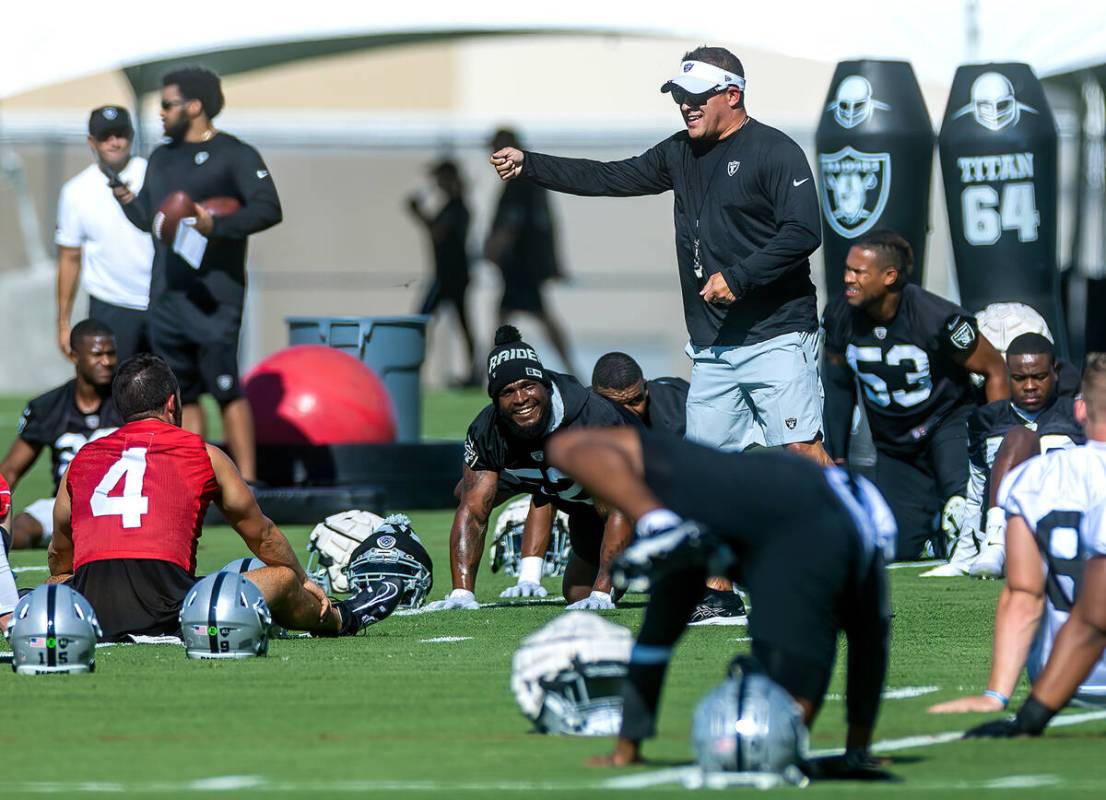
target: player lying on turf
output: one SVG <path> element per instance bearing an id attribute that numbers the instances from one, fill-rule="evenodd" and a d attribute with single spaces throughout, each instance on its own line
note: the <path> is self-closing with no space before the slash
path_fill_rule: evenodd
<path id="1" fill-rule="evenodd" d="M 106 639 L 120 639 L 128 634 L 153 635 L 176 633 L 181 602 L 195 582 L 196 552 L 206 508 L 213 501 L 251 550 L 267 566 L 245 574 L 260 589 L 278 625 L 325 635 L 350 635 L 390 614 L 399 601 L 402 586 L 385 580 L 340 603 L 332 604 L 321 589 L 308 579 L 287 540 L 274 523 L 264 515 L 236 467 L 223 452 L 180 428 L 181 404 L 176 378 L 164 360 L 142 353 L 119 366 L 112 393 L 125 423 L 117 432 L 85 445 L 70 464 L 54 507 L 55 532 L 49 548 L 50 582 L 65 581 L 89 600 L 97 614 Z"/>
<path id="2" fill-rule="evenodd" d="M 689 384 L 685 379 L 666 377 L 646 380 L 639 364 L 629 355 L 619 352 L 611 352 L 600 357 L 592 370 L 591 389 L 636 416 L 646 429 L 684 437 L 686 430 L 686 409 Z M 743 624 L 747 615 L 741 595 L 735 593 L 732 583 L 725 578 L 713 577 L 708 579 L 706 595 L 693 612 L 690 625 L 712 625 Z M 538 558 L 547 551 L 551 521 L 551 510 L 537 508 L 532 503 L 523 538 L 523 557 Z M 501 597 L 531 596 L 524 593 L 535 584 L 523 578 L 535 574 L 540 562 L 532 561 L 526 575 L 520 574 L 518 584 L 501 592 Z M 539 591 L 532 593 L 544 597 L 545 591 L 537 584 Z"/>
<path id="3" fill-rule="evenodd" d="M 51 473 L 54 479 L 54 495 L 30 503 L 13 521 L 11 529 L 13 549 L 44 547 L 49 543 L 53 528 L 53 505 L 64 471 L 78 450 L 88 442 L 114 431 L 122 422 L 110 394 L 116 362 L 116 346 L 113 331 L 101 322 L 87 318 L 71 329 L 69 357 L 75 368 L 75 377 L 66 383 L 31 400 L 23 411 L 16 438 L 0 466 L 0 472 L 13 490 L 34 464 L 44 447 L 49 447 L 51 454 Z"/>
<path id="4" fill-rule="evenodd" d="M 613 609 L 614 604 L 608 567 L 631 539 L 630 525 L 621 514 L 601 508 L 569 475 L 546 464 L 542 448 L 551 432 L 566 429 L 605 427 L 628 424 L 630 418 L 615 405 L 580 385 L 573 377 L 546 371 L 533 348 L 526 344 L 513 326 L 501 326 L 488 360 L 488 392 L 492 401 L 471 424 L 466 441 L 460 500 L 449 537 L 453 588 L 447 598 L 427 605 L 427 609 L 478 609 L 474 588 L 491 510 L 512 494 L 530 494 L 541 513 L 532 521 L 548 530 L 555 508 L 568 513 L 572 555 L 563 575 L 563 594 L 570 608 Z M 530 594 L 540 594 L 540 562 L 531 583 Z M 500 485 L 501 478 L 513 488 L 505 497 Z"/>
<path id="5" fill-rule="evenodd" d="M 918 558 L 929 539 L 938 555 L 947 558 L 945 537 L 938 534 L 933 523 L 952 497 L 961 506 L 968 481 L 966 422 L 974 406 L 970 373 L 984 374 L 987 401 L 1009 397 L 1005 366 L 994 346 L 978 334 L 975 319 L 963 309 L 909 282 L 914 257 L 909 243 L 894 231 L 878 230 L 863 236 L 849 251 L 844 271 L 844 297 L 831 301 L 825 312 L 825 357 L 826 421 L 831 455 L 840 461 L 845 458 L 857 378 L 878 456 L 874 480 L 895 514 L 899 538 L 896 549 L 899 559 Z M 959 535 L 946 517 L 948 533 Z"/>
<path id="6" fill-rule="evenodd" d="M 1074 414 L 1074 396 L 1060 396 L 1057 364 L 1052 343 L 1039 333 L 1025 333 L 1012 340 L 1006 352 L 1011 398 L 984 405 L 973 413 L 968 423 L 970 473 L 965 514 L 961 537 L 950 563 L 977 577 L 1001 577 L 1004 571 L 1006 514 L 997 502 L 998 489 L 1005 475 L 1015 466 L 1042 452 L 1084 444 L 1085 436 Z M 1021 429 L 1033 432 L 1033 436 L 1018 436 L 1008 440 L 1008 432 Z M 985 534 L 978 551 L 972 538 L 981 532 Z"/>
<path id="7" fill-rule="evenodd" d="M 808 725 L 818 713 L 830 679 L 840 630 L 848 638 L 847 747 L 852 764 L 865 764 L 887 667 L 890 616 L 883 561 L 892 554 L 896 531 L 890 509 L 872 484 L 837 467 L 823 468 L 808 459 L 782 453 L 728 454 L 682 440 L 629 429 L 568 431 L 554 436 L 545 449 L 551 465 L 573 476 L 592 494 L 636 520 L 640 540 L 629 547 L 614 567 L 620 582 L 633 586 L 648 577 L 650 597 L 624 685 L 623 725 L 614 750 L 605 763 L 624 765 L 640 761 L 641 740 L 653 736 L 662 683 L 674 647 L 700 598 L 706 575 L 727 574 L 747 589 L 753 604 L 749 624 L 753 655 L 769 675 L 799 702 Z"/>
<path id="8" fill-rule="evenodd" d="M 1023 664 L 1027 665 L 1033 690 L 1015 718 L 990 722 L 969 731 L 968 736 L 1039 735 L 1054 715 L 1072 700 L 1106 703 L 1106 663 L 1102 660 L 1106 639 L 1106 373 L 1106 354 L 1088 355 L 1077 413 L 1089 440 L 1085 446 L 1053 451 L 1036 457 L 1011 471 L 1000 486 L 999 501 L 1006 512 L 1007 580 L 997 611 L 991 677 L 985 695 L 965 698 L 933 707 L 934 712 L 997 711 L 1005 707 Z"/>

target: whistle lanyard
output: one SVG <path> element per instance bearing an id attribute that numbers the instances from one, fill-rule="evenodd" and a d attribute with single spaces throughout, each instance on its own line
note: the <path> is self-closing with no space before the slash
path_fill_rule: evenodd
<path id="1" fill-rule="evenodd" d="M 701 215 L 706 203 L 711 185 L 718 170 L 714 169 L 711 174 L 702 192 L 699 204 L 695 214 L 694 227 L 693 254 L 693 270 L 697 279 L 702 279 L 704 275 L 703 265 L 701 258 L 701 242 L 699 232 Z M 725 141 L 725 146 L 717 163 L 721 164 L 727 155 L 732 144 L 737 135 L 752 117 L 747 116 L 742 122 Z M 701 184 L 701 170 L 699 172 L 697 183 Z"/>

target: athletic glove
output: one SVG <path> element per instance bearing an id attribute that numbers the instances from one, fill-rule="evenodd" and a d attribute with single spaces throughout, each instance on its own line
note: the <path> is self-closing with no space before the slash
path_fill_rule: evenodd
<path id="1" fill-rule="evenodd" d="M 598 591 L 592 591 L 588 597 L 566 606 L 566 610 L 611 610 L 615 609 L 615 605 L 609 593 Z"/>
<path id="2" fill-rule="evenodd" d="M 867 748 L 847 748 L 845 754 L 810 760 L 805 764 L 804 771 L 811 780 L 848 780 L 893 781 L 899 780 L 895 775 L 881 768 L 883 762 L 878 758 L 871 755 Z"/>
<path id="3" fill-rule="evenodd" d="M 1015 717 L 991 721 L 972 728 L 964 734 L 964 738 L 1011 738 L 1021 736 L 1040 736 L 1051 719 L 1057 712 L 1046 707 L 1030 695 Z"/>
<path id="4" fill-rule="evenodd" d="M 543 598 L 548 595 L 548 591 L 539 583 L 520 579 L 516 584 L 505 589 L 499 596 L 502 598 Z"/>
<path id="5" fill-rule="evenodd" d="M 478 610 L 480 606 L 475 597 L 474 593 L 470 591 L 462 589 L 454 589 L 443 600 L 431 602 L 424 607 L 428 611 L 433 611 L 459 609 L 468 610 Z"/>

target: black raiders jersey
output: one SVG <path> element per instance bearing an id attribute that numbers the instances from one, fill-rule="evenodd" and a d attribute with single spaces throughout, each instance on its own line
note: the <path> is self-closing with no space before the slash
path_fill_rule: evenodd
<path id="1" fill-rule="evenodd" d="M 879 324 L 863 310 L 850 307 L 841 299 L 830 304 L 825 311 L 826 349 L 843 354 L 859 381 L 873 437 L 880 449 L 892 452 L 910 452 L 916 450 L 939 423 L 955 409 L 971 403 L 970 375 L 955 358 L 965 359 L 975 348 L 979 334 L 974 318 L 964 309 L 911 283 L 904 288 L 896 317 L 888 324 Z"/>
<path id="2" fill-rule="evenodd" d="M 686 434 L 686 406 L 690 383 L 683 379 L 674 377 L 662 377 L 646 381 L 649 399 L 646 416 L 643 420 L 646 428 L 652 431 L 669 433 L 681 437 Z"/>
<path id="3" fill-rule="evenodd" d="M 572 478 L 545 464 L 543 448 L 546 439 L 518 439 L 499 422 L 494 402 L 485 407 L 470 426 L 465 443 L 465 463 L 470 469 L 495 471 L 512 492 L 532 495 L 536 504 L 541 505 L 552 502 L 558 509 L 571 513 L 583 506 L 592 507 L 592 498 Z M 551 402 L 553 406 L 550 434 L 554 431 L 578 427 L 607 427 L 631 424 L 630 413 L 581 385 L 574 377 L 546 370 L 552 380 Z"/>
<path id="4" fill-rule="evenodd" d="M 24 410 L 19 423 L 18 434 L 21 439 L 36 449 L 46 446 L 51 449 L 52 471 L 56 495 L 63 474 L 77 452 L 87 443 L 107 435 L 124 423 L 110 396 L 104 398 L 96 411 L 86 414 L 79 410 L 75 402 L 76 378 L 31 400 Z"/>

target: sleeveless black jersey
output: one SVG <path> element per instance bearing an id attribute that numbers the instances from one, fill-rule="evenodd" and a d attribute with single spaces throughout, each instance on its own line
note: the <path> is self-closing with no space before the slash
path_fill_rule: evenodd
<path id="1" fill-rule="evenodd" d="M 826 348 L 843 354 L 859 380 L 873 438 L 881 450 L 892 452 L 910 452 L 917 449 L 939 423 L 953 411 L 972 402 L 969 374 L 955 358 L 965 358 L 974 350 L 979 333 L 974 318 L 962 308 L 910 283 L 904 289 L 897 314 L 889 324 L 879 324 L 861 309 L 854 309 L 841 299 L 830 304 L 825 311 Z"/>
<path id="2" fill-rule="evenodd" d="M 73 457 L 87 443 L 107 435 L 122 425 L 123 421 L 110 396 L 104 398 L 96 411 L 87 414 L 78 409 L 75 401 L 76 378 L 31 400 L 23 411 L 18 428 L 19 437 L 33 447 L 49 447 L 51 451 L 52 470 L 55 496 L 60 485 L 61 478 Z"/>
<path id="3" fill-rule="evenodd" d="M 465 463 L 470 469 L 499 472 L 501 483 L 505 483 L 516 493 L 531 494 L 538 506 L 552 502 L 555 507 L 569 513 L 593 506 L 592 498 L 570 477 L 544 463 L 543 448 L 547 437 L 556 431 L 580 427 L 608 427 L 632 424 L 630 413 L 581 385 L 574 377 L 546 370 L 553 380 L 551 429 L 545 436 L 535 439 L 518 439 L 499 421 L 495 403 L 487 405 L 469 427 L 465 445 Z"/>
<path id="4" fill-rule="evenodd" d="M 668 433 L 682 438 L 686 432 L 686 406 L 690 383 L 683 379 L 674 377 L 662 377 L 646 381 L 649 399 L 645 419 L 642 420 L 646 428 L 652 431 Z"/>

